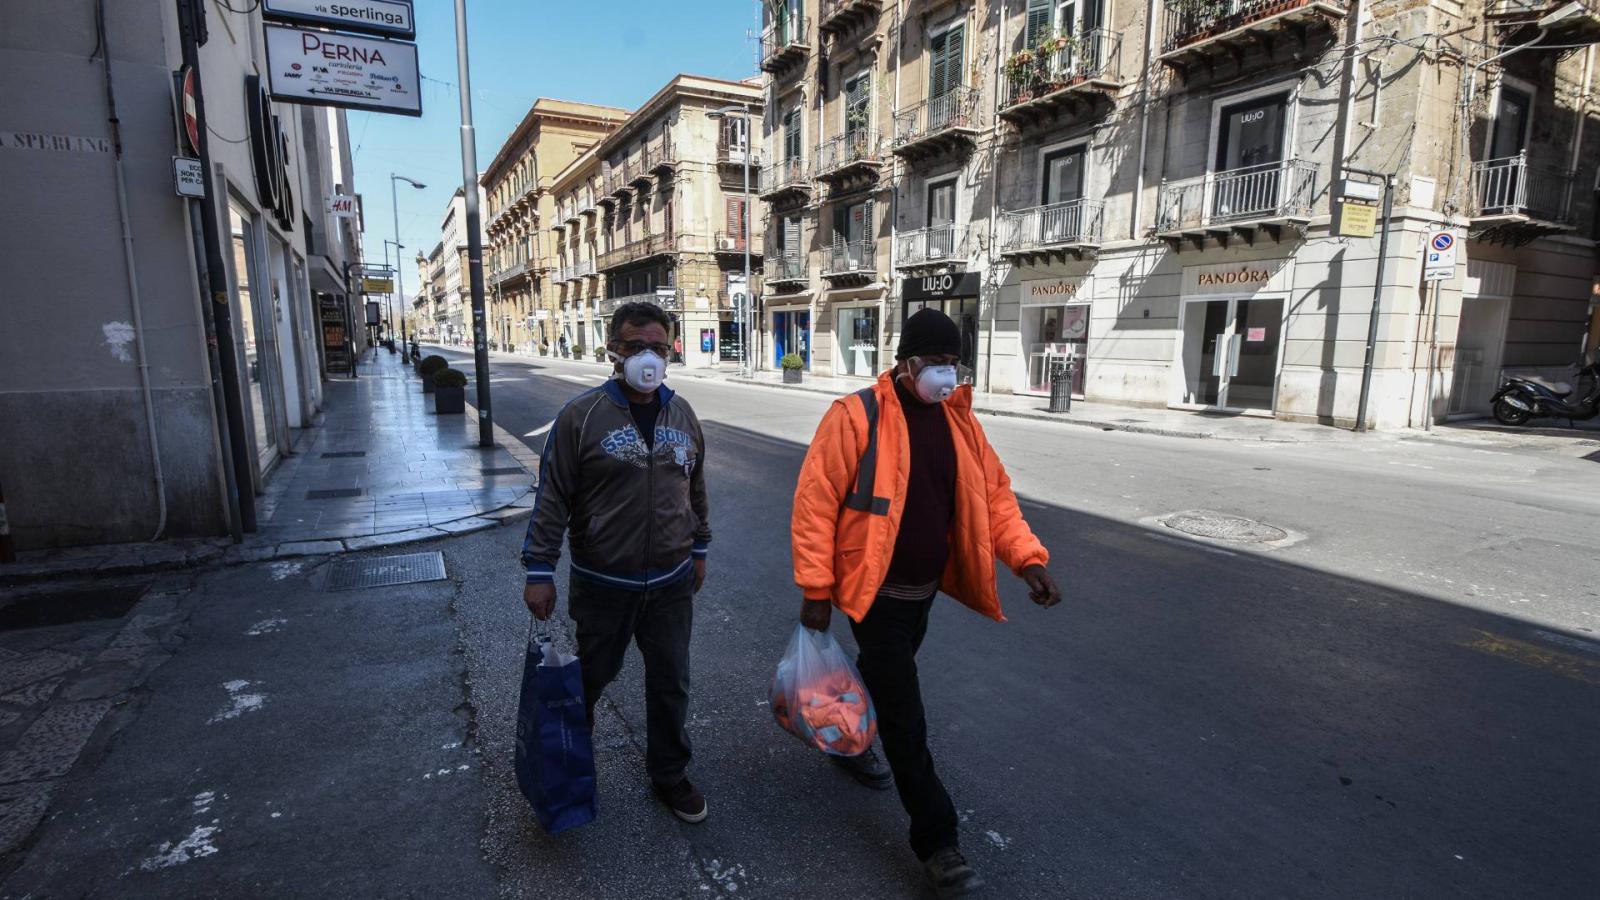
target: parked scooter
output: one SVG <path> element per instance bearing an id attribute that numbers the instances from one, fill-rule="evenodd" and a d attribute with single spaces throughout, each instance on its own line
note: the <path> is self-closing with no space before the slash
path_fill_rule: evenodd
<path id="1" fill-rule="evenodd" d="M 1571 422 L 1600 417 L 1600 357 L 1591 362 L 1579 361 L 1574 367 L 1577 371 L 1577 389 L 1567 385 L 1549 384 L 1529 378 L 1509 377 L 1492 398 L 1493 416 L 1503 424 L 1513 426 L 1525 425 L 1532 418 L 1565 418 Z"/>

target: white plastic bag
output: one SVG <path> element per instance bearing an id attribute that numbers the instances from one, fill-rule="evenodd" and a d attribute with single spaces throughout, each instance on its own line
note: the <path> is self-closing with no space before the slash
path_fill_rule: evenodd
<path id="1" fill-rule="evenodd" d="M 771 685 L 770 702 L 774 718 L 780 726 L 809 745 L 835 756 L 856 756 L 868 750 L 876 734 L 876 716 L 870 697 L 858 672 L 840 646 L 828 632 L 816 632 L 798 624 L 788 647 L 778 666 Z"/>

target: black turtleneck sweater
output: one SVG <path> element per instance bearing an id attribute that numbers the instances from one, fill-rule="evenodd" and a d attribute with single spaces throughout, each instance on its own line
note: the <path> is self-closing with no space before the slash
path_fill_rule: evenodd
<path id="1" fill-rule="evenodd" d="M 886 581 L 891 586 L 921 586 L 937 584 L 949 556 L 949 532 L 953 520 L 956 477 L 956 459 L 950 427 L 942 404 L 925 404 L 897 380 L 895 389 L 907 426 L 910 451 L 910 467 L 905 504 Z"/>

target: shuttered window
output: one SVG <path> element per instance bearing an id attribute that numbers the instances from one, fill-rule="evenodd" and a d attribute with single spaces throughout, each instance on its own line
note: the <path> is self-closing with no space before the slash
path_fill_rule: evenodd
<path id="1" fill-rule="evenodd" d="M 784 256 L 797 257 L 801 254 L 801 222 L 799 216 L 791 216 L 784 219 L 781 234 L 782 243 L 779 249 Z"/>
<path id="2" fill-rule="evenodd" d="M 845 112 L 845 134 L 855 135 L 866 131 L 870 126 L 870 106 L 871 84 L 870 71 L 859 75 L 846 83 Z"/>
<path id="3" fill-rule="evenodd" d="M 962 84 L 962 64 L 964 37 L 964 25 L 958 25 L 932 38 L 929 45 L 929 67 L 930 78 L 928 98 L 933 101 L 941 98 Z"/>
<path id="4" fill-rule="evenodd" d="M 1028 0 L 1025 36 L 1025 45 L 1028 49 L 1037 46 L 1049 29 L 1052 15 L 1051 0 Z"/>
<path id="5" fill-rule="evenodd" d="M 726 232 L 735 242 L 735 249 L 743 250 L 746 224 L 745 220 L 746 200 L 742 197 L 726 197 Z"/>
<path id="6" fill-rule="evenodd" d="M 785 161 L 798 160 L 802 157 L 801 140 L 801 112 L 798 107 L 790 110 L 785 116 L 784 123 L 784 135 Z"/>

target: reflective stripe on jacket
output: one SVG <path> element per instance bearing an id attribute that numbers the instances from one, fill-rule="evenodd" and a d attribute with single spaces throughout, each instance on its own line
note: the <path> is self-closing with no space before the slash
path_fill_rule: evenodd
<path id="1" fill-rule="evenodd" d="M 794 577 L 808 599 L 827 599 L 857 622 L 866 616 L 888 572 L 904 507 L 910 463 L 907 429 L 890 373 L 883 373 L 871 390 L 878 408 L 872 497 L 854 497 L 861 486 L 862 462 L 869 443 L 868 410 L 859 395 L 836 399 L 818 427 L 802 467 L 794 498 L 791 527 Z M 1004 622 L 996 587 L 996 560 L 1018 573 L 1033 564 L 1046 565 L 1050 556 L 1025 522 L 1004 469 L 972 411 L 971 387 L 962 385 L 942 406 L 948 419 L 957 460 L 954 518 L 950 530 L 950 554 L 939 589 L 985 616 Z"/>

